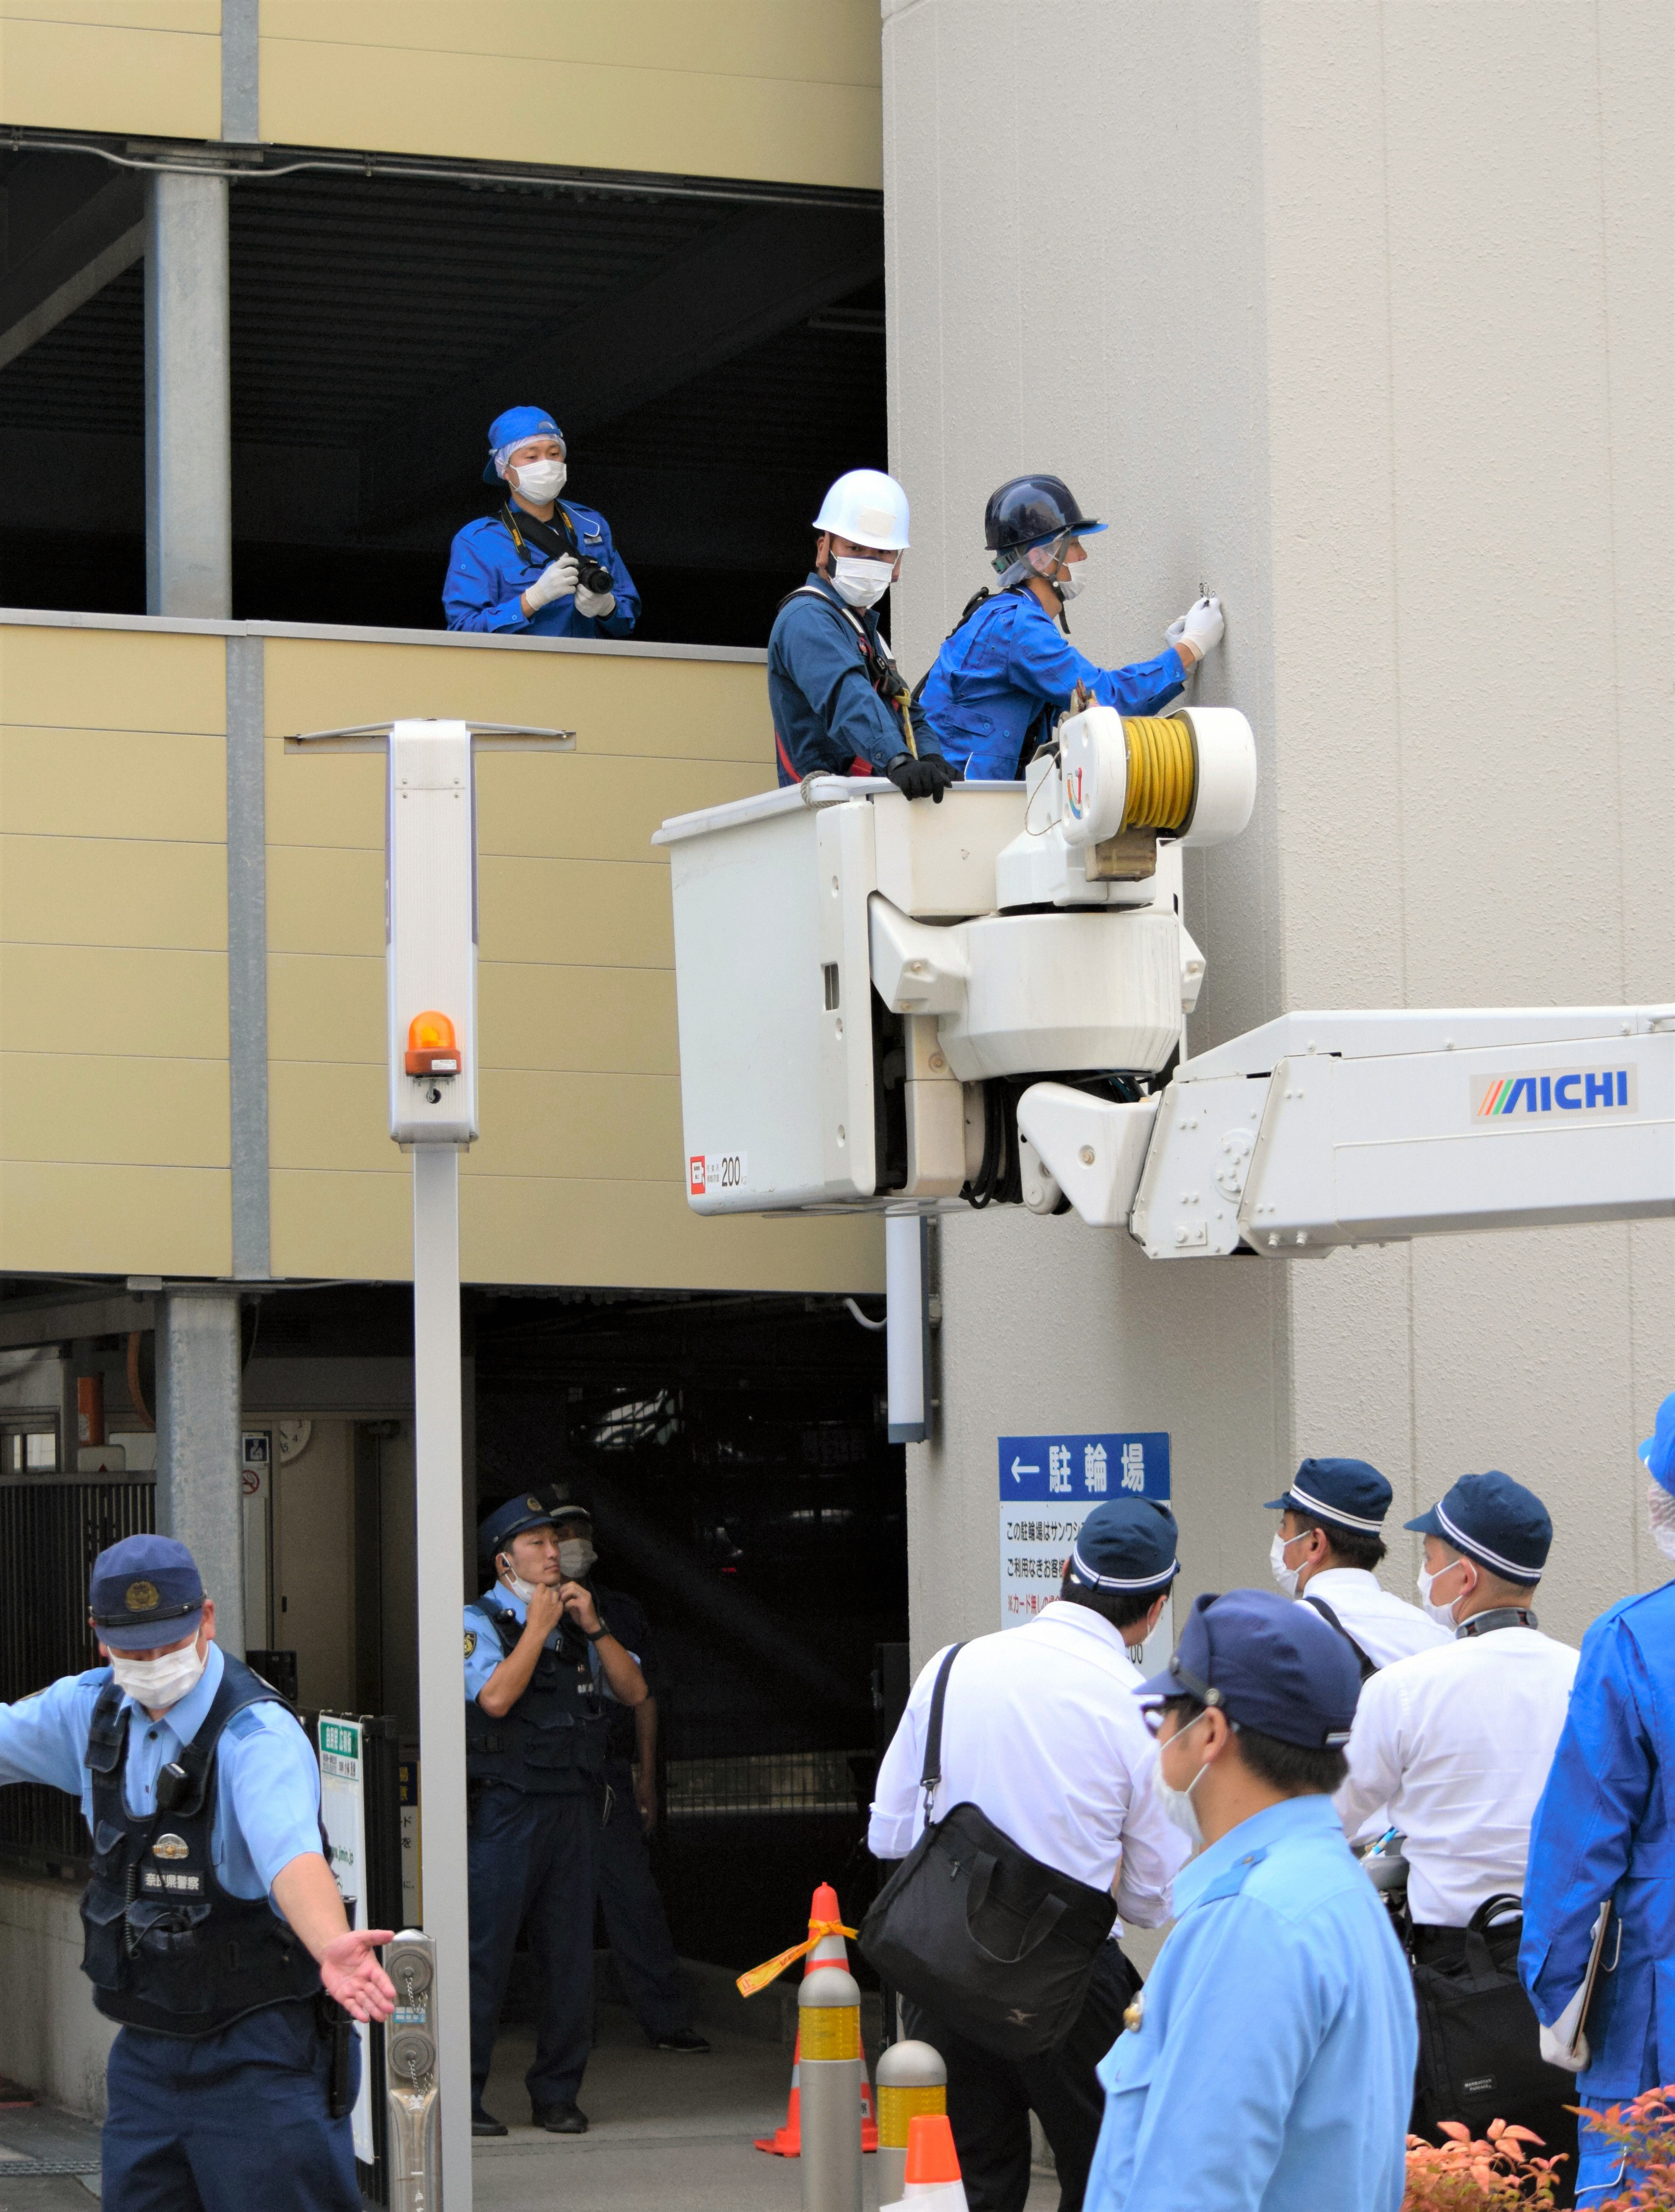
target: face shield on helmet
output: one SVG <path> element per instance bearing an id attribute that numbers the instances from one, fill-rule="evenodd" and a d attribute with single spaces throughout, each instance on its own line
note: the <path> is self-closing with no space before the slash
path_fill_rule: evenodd
<path id="1" fill-rule="evenodd" d="M 1066 558 L 1071 549 L 1083 550 L 1078 532 L 1067 531 L 1031 544 L 1006 547 L 997 552 L 993 562 L 1004 589 L 1021 588 L 1036 576 L 1049 583 L 1065 600 L 1073 599 L 1083 587 L 1083 580 L 1077 572 L 1082 564 L 1069 565 Z"/>

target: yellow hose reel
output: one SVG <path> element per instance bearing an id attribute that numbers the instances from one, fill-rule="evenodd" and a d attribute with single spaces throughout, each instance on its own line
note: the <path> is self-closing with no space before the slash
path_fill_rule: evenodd
<path id="1" fill-rule="evenodd" d="M 1191 846 L 1219 843 L 1245 828 L 1253 807 L 1256 778 L 1255 744 L 1250 725 L 1236 709 L 1185 707 L 1166 718 L 1121 717 L 1114 708 L 1094 705 L 1059 724 L 1062 832 L 1067 845 L 1089 847 L 1132 831 L 1174 836 Z"/>

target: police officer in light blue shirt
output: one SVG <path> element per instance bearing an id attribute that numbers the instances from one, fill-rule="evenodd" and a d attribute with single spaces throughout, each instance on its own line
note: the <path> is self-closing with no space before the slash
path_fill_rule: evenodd
<path id="1" fill-rule="evenodd" d="M 93 1872 L 83 1905 L 84 1960 L 97 2008 L 122 2027 L 109 2056 L 100 2200 L 106 2212 L 357 2212 L 360 2203 L 349 2121 L 359 2052 L 351 2045 L 333 2110 L 331 2000 L 357 2019 L 389 2017 L 395 1993 L 373 1954 L 390 1930 L 352 1930 L 322 1847 L 318 1766 L 300 1725 L 275 1690 L 215 1643 L 215 1612 L 187 1547 L 169 1537 L 140 1534 L 105 1550 L 92 1567 L 89 1606 L 104 1663 L 0 1711 L 0 1783 L 44 1783 L 79 1796 L 94 1841 Z"/>
<path id="2" fill-rule="evenodd" d="M 591 2045 L 592 1949 L 604 1776 L 610 1733 L 603 1689 L 625 1708 L 640 1705 L 647 1691 L 637 1659 L 613 1634 L 582 1579 L 592 1548 L 574 1532 L 560 1536 L 567 1502 L 550 1487 L 518 1495 L 486 1518 L 478 1531 L 481 1551 L 493 1560 L 496 1580 L 464 1612 L 467 1769 L 470 1805 L 468 1855 L 470 1946 L 473 2135 L 500 2136 L 508 2129 L 482 2105 L 498 2021 L 519 1931 L 526 1923 L 537 1981 L 537 2051 L 526 2081 L 534 2125 L 561 2135 L 586 2133 L 589 2122 L 576 2103 Z"/>
<path id="3" fill-rule="evenodd" d="M 1399 2212 L 1405 2190 L 1405 2139 L 1417 2045 L 1409 1972 L 1380 1896 L 1349 1851 L 1332 1805 L 1359 1689 L 1360 1672 L 1345 1640 L 1314 1613 L 1267 1590 L 1199 1595 L 1168 1669 L 1143 1686 L 1157 1724 L 1160 1783 L 1173 1817 L 1205 1848 L 1174 1881 L 1175 1924 L 1120 2037 L 1100 2067 L 1108 2108 L 1084 2200 L 1089 2212 Z"/>
<path id="4" fill-rule="evenodd" d="M 545 409 L 519 405 L 503 412 L 490 426 L 483 480 L 507 494 L 497 513 L 470 523 L 454 537 L 443 596 L 449 629 L 518 635 L 626 638 L 635 628 L 640 605 L 637 588 L 613 542 L 609 525 L 598 511 L 559 497 L 568 476 L 564 435 Z"/>
<path id="5" fill-rule="evenodd" d="M 1088 659 L 1071 644 L 1064 609 L 1083 588 L 1087 553 L 1083 542 L 1109 526 L 1084 514 L 1067 485 L 1055 475 L 1035 474 L 1008 480 L 990 496 L 985 517 L 986 542 L 1002 583 L 998 592 L 973 601 L 944 644 L 920 692 L 925 717 L 943 752 L 970 779 L 1014 780 L 1059 712 L 1070 708 L 1076 690 L 1127 716 L 1153 716 L 1181 691 L 1189 669 L 1221 639 L 1224 626 L 1218 599 L 1202 599 L 1168 628 L 1165 653 L 1150 660 L 1109 671 Z"/>
<path id="6" fill-rule="evenodd" d="M 1584 2116 L 1675 2079 L 1675 1581 L 1659 1588 L 1621 1601 L 1594 1622 L 1584 1638 L 1566 1718 L 1531 1832 L 1519 1971 L 1543 2022 L 1542 2056 L 1575 2072 Z M 1654 1435 L 1639 1448 L 1648 1474 L 1651 1540 L 1666 1559 L 1675 1560 L 1675 1395 L 1660 1407 Z M 1617 2153 L 1594 2134 L 1583 2116 L 1576 2203 L 1587 2208 L 1635 2185 Z M 1596 1919 L 1607 1900 L 1611 1907 L 1586 2022 L 1580 2020 Z"/>

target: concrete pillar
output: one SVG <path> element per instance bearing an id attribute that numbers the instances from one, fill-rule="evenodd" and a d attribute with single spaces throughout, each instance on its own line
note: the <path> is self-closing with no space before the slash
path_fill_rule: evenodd
<path id="1" fill-rule="evenodd" d="M 1263 784 L 1251 830 L 1188 867 L 1186 916 L 1210 963 L 1190 1045 L 1199 1049 L 1290 1006 L 1577 1004 L 1675 994 L 1675 918 L 1660 849 L 1675 802 L 1672 537 L 1672 238 L 1666 183 L 1675 129 L 1675 21 L 1661 8 L 1315 6 L 1304 0 L 1016 3 L 1011 0 L 883 0 L 890 464 L 913 498 L 914 532 L 894 622 L 903 665 L 922 668 L 986 568 L 980 520 L 987 492 L 1025 468 L 1053 469 L 1112 530 L 1095 540 L 1071 623 L 1081 649 L 1107 665 L 1144 657 L 1203 582 L 1224 596 L 1229 629 L 1199 696 L 1240 705 L 1257 729 Z M 1181 1592 L 1267 1582 L 1265 1499 L 1308 1451 L 1360 1452 L 1385 1468 L 1402 1518 L 1467 1469 L 1502 1466 L 1545 1496 L 1558 1530 L 1540 1614 L 1567 1638 L 1617 1595 L 1667 1572 L 1647 1546 L 1634 1447 L 1675 1376 L 1675 1233 L 1664 1223 L 1441 1240 L 1302 1262 L 1146 1262 L 1121 1234 L 996 1212 L 949 1221 L 943 1246 L 942 1434 L 908 1454 L 914 1649 L 998 1624 L 995 1438 L 1054 1430 L 1169 1430 L 1186 1573 Z M 1411 1595 L 1414 1544 L 1398 1532 L 1387 1578 Z"/>
<path id="2" fill-rule="evenodd" d="M 222 177 L 169 173 L 148 179 L 145 287 L 147 612 L 223 620 L 231 615 L 231 485 L 228 183 Z"/>
<path id="3" fill-rule="evenodd" d="M 206 1592 L 217 1604 L 217 1642 L 240 1657 L 246 1650 L 243 1586 L 243 1502 L 240 1468 L 240 1311 L 238 1293 L 228 1285 L 170 1287 L 156 1295 L 157 1527 L 187 1545 L 197 1564 Z"/>

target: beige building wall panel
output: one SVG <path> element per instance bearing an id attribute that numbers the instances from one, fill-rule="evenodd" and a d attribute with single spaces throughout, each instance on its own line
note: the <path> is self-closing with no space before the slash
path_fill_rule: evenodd
<path id="1" fill-rule="evenodd" d="M 876 0 L 652 0 L 592 15 L 532 0 L 356 0 L 352 9 L 313 0 L 265 0 L 262 12 L 261 128 L 265 139 L 449 155 L 877 189 L 880 179 L 878 21 Z"/>
<path id="2" fill-rule="evenodd" d="M 667 870 L 665 865 L 579 860 L 547 860 L 484 856 L 479 866 L 480 949 L 482 957 L 604 966 L 672 967 L 672 920 Z"/>
<path id="3" fill-rule="evenodd" d="M 221 61 L 218 0 L 5 0 L 0 6 L 0 112 L 6 122 L 29 127 L 210 139 L 220 135 Z"/>
<path id="4" fill-rule="evenodd" d="M 87 728 L 22 728 L 0 725 L 0 803 L 7 831 L 15 834 L 197 841 L 224 844 L 227 817 L 224 740 L 220 736 Z"/>
<path id="5" fill-rule="evenodd" d="M 226 865 L 224 847 L 147 842 L 0 835 L 0 941 L 137 946 L 224 951 L 226 943 Z"/>
<path id="6" fill-rule="evenodd" d="M 461 1179 L 462 1267 L 467 1280 L 573 1283 L 600 1286 L 858 1292 L 883 1289 L 883 1231 L 877 1218 L 799 1223 L 701 1218 L 689 1209 L 680 1183 L 472 1175 Z"/>
<path id="7" fill-rule="evenodd" d="M 0 723 L 27 727 L 178 732 L 220 735 L 225 729 L 225 647 L 221 636 L 63 627 L 0 627 Z"/>
<path id="8" fill-rule="evenodd" d="M 0 1163 L 0 1247 L 9 1270 L 124 1275 L 130 1272 L 222 1277 L 230 1272 L 230 1176 L 226 1170 L 65 1163 Z"/>
<path id="9" fill-rule="evenodd" d="M 574 755 L 486 756 L 477 763 L 478 842 L 482 854 L 640 861 L 663 857 L 649 841 L 661 823 L 669 817 L 773 788 L 776 779 L 771 764 L 618 757 L 578 750 Z"/>
<path id="10" fill-rule="evenodd" d="M 485 960 L 479 967 L 479 1019 L 487 1065 L 602 1073 L 678 1075 L 675 981 L 671 969 L 542 965 Z"/>
<path id="11" fill-rule="evenodd" d="M 230 1161 L 228 1066 L 224 1060 L 167 1060 L 28 1051 L 0 1053 L 0 1160 L 224 1168 Z"/>
<path id="12" fill-rule="evenodd" d="M 272 1170 L 306 1170 L 355 1174 L 385 1172 L 406 1174 L 408 1163 L 388 1133 L 387 1076 L 382 1055 L 376 1064 L 272 1060 L 270 1065 L 270 1159 Z"/>
<path id="13" fill-rule="evenodd" d="M 273 952 L 268 961 L 268 1036 L 272 1060 L 374 1062 L 382 1068 L 385 1052 L 385 969 L 382 956 L 351 957 Z"/>
<path id="14" fill-rule="evenodd" d="M 484 1066 L 480 1088 L 481 1139 L 465 1157 L 463 1167 L 470 1175 L 681 1182 L 683 1170 L 679 1083 L 677 1077 L 511 1070 Z"/>
<path id="15" fill-rule="evenodd" d="M 383 852 L 385 836 L 385 764 L 382 754 L 287 753 L 280 739 L 270 735 L 265 746 L 265 831 L 269 846 L 340 847 Z M 271 689 L 278 649 L 271 640 L 266 646 L 270 726 L 272 714 Z M 329 714 L 330 702 L 319 702 Z"/>
<path id="16" fill-rule="evenodd" d="M 598 652 L 560 653 L 270 637 L 266 645 L 265 723 L 270 736 L 379 722 L 406 714 L 575 729 L 579 752 L 745 763 L 772 769 L 773 738 L 763 664 Z M 371 757 L 316 761 L 282 755 L 284 773 L 316 777 L 337 767 L 368 766 Z M 288 799 L 270 755 L 268 778 L 270 806 Z M 482 773 L 516 763 L 490 754 L 480 763 Z M 273 816 L 269 835 L 276 836 L 283 816 Z"/>
<path id="17" fill-rule="evenodd" d="M 411 1172 L 350 1172 L 275 1168 L 270 1176 L 271 1262 L 276 1276 L 404 1281 L 411 1275 Z M 405 1170 L 409 1166 L 385 1137 L 394 1168 Z"/>
<path id="18" fill-rule="evenodd" d="M 225 1060 L 228 1049 L 226 960 L 221 953 L 101 946 L 0 944 L 0 1051 L 130 1055 L 151 1060 Z"/>
<path id="19" fill-rule="evenodd" d="M 384 957 L 384 858 L 381 841 L 377 849 L 337 849 L 270 845 L 267 856 L 267 922 L 270 954 L 301 953 Z"/>

